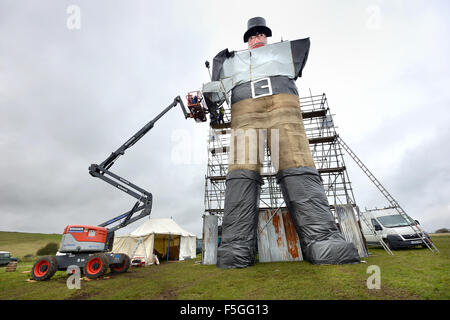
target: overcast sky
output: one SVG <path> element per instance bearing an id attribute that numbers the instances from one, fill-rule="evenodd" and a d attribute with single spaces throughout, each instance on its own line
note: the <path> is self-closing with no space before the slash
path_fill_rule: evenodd
<path id="1" fill-rule="evenodd" d="M 297 84 L 301 96 L 326 93 L 340 135 L 411 217 L 419 220 L 427 231 L 450 226 L 450 98 L 449 1 L 381 0 L 336 1 L 80 1 L 36 1 L 0 0 L 0 227 L 2 231 L 61 233 L 67 224 L 97 225 L 131 208 L 134 202 L 132 198 L 87 173 L 90 163 L 99 163 L 168 105 L 178 95 L 184 97 L 188 91 L 198 89 L 210 79 L 204 63 L 222 49 L 239 50 L 246 48 L 242 40 L 249 17 L 264 16 L 273 33 L 271 42 L 311 37 L 311 49 L 307 64 Z M 185 120 L 178 107 L 164 116 L 147 135 L 132 148 L 111 168 L 114 172 L 150 191 L 155 198 L 151 217 L 172 218 L 185 229 L 201 237 L 206 165 L 208 123 L 200 124 Z M 362 208 L 385 207 L 387 202 L 348 156 L 346 162 L 358 205 Z M 140 225 L 136 223 L 121 232 L 126 233 Z"/>

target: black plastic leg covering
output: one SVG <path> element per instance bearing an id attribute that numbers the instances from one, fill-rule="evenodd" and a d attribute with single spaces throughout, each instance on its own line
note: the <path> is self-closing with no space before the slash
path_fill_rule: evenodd
<path id="1" fill-rule="evenodd" d="M 361 261 L 357 250 L 353 244 L 346 241 L 338 229 L 330 210 L 328 201 L 319 175 L 317 169 L 310 167 L 299 167 L 281 170 L 277 175 L 277 181 L 279 184 L 286 204 L 288 208 L 301 243 L 303 254 L 305 259 L 314 264 L 336 264 L 357 263 Z"/>
<path id="2" fill-rule="evenodd" d="M 263 182 L 259 172 L 248 170 L 233 170 L 227 175 L 226 182 L 224 213 L 222 224 L 222 237 L 220 246 L 217 255 L 217 267 L 222 268 L 244 268 L 255 264 L 256 260 L 257 231 L 260 189 Z"/>

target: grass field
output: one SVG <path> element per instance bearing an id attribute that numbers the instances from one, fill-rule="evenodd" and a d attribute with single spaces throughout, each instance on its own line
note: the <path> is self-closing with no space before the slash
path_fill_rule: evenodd
<path id="1" fill-rule="evenodd" d="M 347 299 L 450 299 L 450 235 L 431 236 L 441 253 L 437 254 L 427 249 L 418 249 L 394 251 L 395 256 L 389 256 L 383 249 L 370 248 L 371 255 L 364 259 L 366 263 L 351 265 L 312 265 L 307 262 L 298 262 L 260 263 L 245 269 L 222 270 L 212 266 L 199 264 L 200 256 L 193 260 L 178 262 L 165 262 L 160 265 L 141 268 L 131 268 L 127 273 L 116 275 L 108 273 L 103 278 L 89 281 L 81 281 L 81 289 L 67 289 L 66 282 L 68 277 L 65 272 L 58 271 L 51 280 L 42 282 L 29 282 L 31 268 L 34 262 L 27 259 L 20 261 L 16 272 L 5 272 L 5 268 L 0 268 L 0 299 L 57 299 L 184 299 L 196 300 L 237 299 L 256 300 Z M 60 235 L 28 234 L 0 232 L 0 250 L 6 250 L 19 257 L 32 254 L 49 242 L 59 242 Z M 378 265 L 381 271 L 381 289 L 367 289 L 367 268 L 371 265 Z"/>
<path id="2" fill-rule="evenodd" d="M 61 234 L 39 234 L 31 233 L 9 232 L 0 232 L 0 251 L 9 251 L 15 257 L 22 258 L 22 259 L 26 256 L 36 256 L 37 251 L 44 246 L 49 243 L 53 242 L 59 244 L 61 238 Z"/>

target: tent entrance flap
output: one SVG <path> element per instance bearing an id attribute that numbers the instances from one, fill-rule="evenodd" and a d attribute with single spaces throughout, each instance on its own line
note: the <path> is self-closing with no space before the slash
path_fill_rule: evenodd
<path id="1" fill-rule="evenodd" d="M 123 253 L 129 255 L 130 258 L 135 258 L 137 257 L 144 258 L 147 265 L 153 263 L 153 239 L 154 235 L 152 234 L 144 236 L 140 237 L 120 236 L 114 238 L 113 252 L 118 253 Z"/>
<path id="2" fill-rule="evenodd" d="M 167 260 L 174 261 L 179 260 L 180 248 L 180 235 L 166 234 L 156 234 L 154 240 L 154 249 L 160 260 Z"/>
<path id="3" fill-rule="evenodd" d="M 129 255 L 133 253 L 139 238 L 145 239 L 145 247 L 140 243 L 134 255 L 142 254 L 144 256 L 144 249 L 148 258 L 152 260 L 155 252 L 160 261 L 174 260 L 179 260 L 192 259 L 196 257 L 196 235 L 189 232 L 183 229 L 179 226 L 171 219 L 162 219 L 153 218 L 147 220 L 143 223 L 134 231 L 127 236 L 118 236 L 114 241 L 113 251 L 117 249 L 125 251 Z M 169 233 L 170 235 L 170 244 L 169 241 Z"/>

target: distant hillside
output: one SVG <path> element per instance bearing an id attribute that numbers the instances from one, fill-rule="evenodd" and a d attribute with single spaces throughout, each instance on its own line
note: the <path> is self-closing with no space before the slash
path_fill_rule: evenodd
<path id="1" fill-rule="evenodd" d="M 47 244 L 47 243 L 54 242 L 59 245 L 61 238 L 61 234 L 49 234 L 33 233 L 11 232 L 6 232 L 0 231 L 0 251 L 9 251 L 13 256 L 18 257 L 23 257 L 26 255 L 36 255 L 37 250 L 41 248 Z"/>

